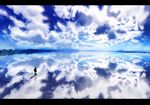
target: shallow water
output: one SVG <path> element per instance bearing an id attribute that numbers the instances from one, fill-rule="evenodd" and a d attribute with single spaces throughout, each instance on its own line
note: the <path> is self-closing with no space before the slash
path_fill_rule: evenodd
<path id="1" fill-rule="evenodd" d="M 0 98 L 40 98 L 38 99 L 45 98 L 43 99 L 72 98 L 104 98 L 150 98 L 150 88 L 149 84 L 150 76 L 150 54 L 141 54 L 131 53 L 133 54 L 126 53 L 104 52 L 77 52 L 75 53 L 43 53 L 27 54 L 29 55 L 23 54 L 10 55 L 4 56 L 0 56 Z M 37 66 L 37 74 L 35 77 L 33 69 Z"/>

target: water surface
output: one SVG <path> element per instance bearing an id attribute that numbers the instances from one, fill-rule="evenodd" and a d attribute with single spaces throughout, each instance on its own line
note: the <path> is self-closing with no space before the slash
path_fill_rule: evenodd
<path id="1" fill-rule="evenodd" d="M 77 52 L 75 53 L 44 53 L 22 54 L 16 54 L 12 55 L 0 56 L 0 98 L 34 98 L 53 99 L 62 98 L 60 99 L 73 98 L 77 99 L 80 98 L 95 98 L 93 99 L 102 98 L 149 98 L 150 87 L 149 86 L 150 74 L 149 72 L 150 66 L 149 62 L 150 58 L 149 54 L 136 53 L 132 53 L 102 52 Z M 37 74 L 35 77 L 33 69 L 37 66 Z"/>

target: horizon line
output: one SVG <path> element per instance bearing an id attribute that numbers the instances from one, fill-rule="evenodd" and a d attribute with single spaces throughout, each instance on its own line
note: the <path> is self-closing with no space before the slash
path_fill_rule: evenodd
<path id="1" fill-rule="evenodd" d="M 121 53 L 145 53 L 150 54 L 150 51 L 138 51 L 132 50 L 134 51 L 130 50 L 86 50 L 72 49 L 18 49 L 14 50 L 10 49 L 11 50 L 2 49 L 4 50 L 0 50 L 0 56 L 10 55 L 19 54 L 26 54 L 41 53 L 69 53 L 84 52 L 92 52 L 90 53 L 95 52 L 106 52 Z"/>

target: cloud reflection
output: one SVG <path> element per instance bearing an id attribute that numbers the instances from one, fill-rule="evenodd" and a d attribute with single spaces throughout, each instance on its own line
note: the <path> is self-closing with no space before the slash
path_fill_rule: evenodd
<path id="1" fill-rule="evenodd" d="M 44 54 L 15 55 L 9 56 L 5 56 L 7 59 L 5 63 L 9 62 L 9 58 L 13 60 L 7 65 L 2 65 L 0 75 L 1 80 L 0 85 L 0 98 L 42 98 L 47 99 L 54 98 L 148 98 L 149 96 L 149 66 L 143 66 L 136 63 L 132 62 L 132 60 L 120 59 L 117 54 L 112 56 L 108 53 L 103 54 L 99 53 L 100 54 L 92 53 L 90 54 L 82 52 L 84 53 L 79 53 L 63 54 L 59 53 L 59 54 L 54 53 Z M 37 68 L 37 75 L 31 79 L 30 77 L 34 76 L 34 71 L 33 71 L 36 66 Z M 25 55 L 27 59 L 22 59 Z"/>

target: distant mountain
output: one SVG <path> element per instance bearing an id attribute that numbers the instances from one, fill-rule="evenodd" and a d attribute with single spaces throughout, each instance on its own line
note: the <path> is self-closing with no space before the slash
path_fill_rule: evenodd
<path id="1" fill-rule="evenodd" d="M 149 51 L 128 51 L 120 50 L 116 50 L 118 51 L 114 51 L 112 52 L 116 52 L 129 53 L 150 53 Z"/>

